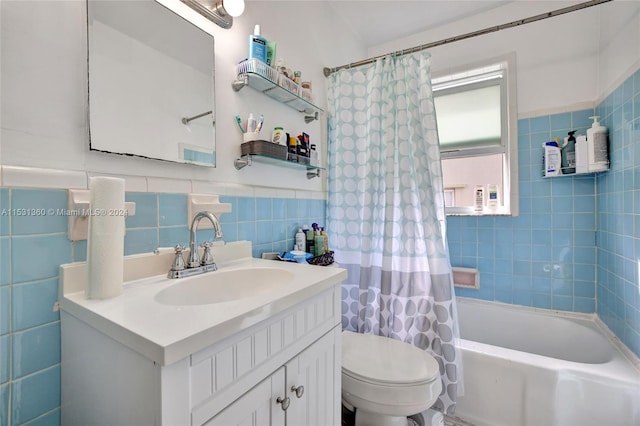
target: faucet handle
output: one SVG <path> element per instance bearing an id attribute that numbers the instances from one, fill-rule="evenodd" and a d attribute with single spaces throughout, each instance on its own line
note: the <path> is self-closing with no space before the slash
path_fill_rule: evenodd
<path id="1" fill-rule="evenodd" d="M 207 241 L 200 245 L 204 248 L 203 257 L 202 255 L 201 265 L 210 265 L 215 263 L 214 260 L 213 256 L 211 252 L 211 248 L 213 244 L 211 241 Z"/>
<path id="2" fill-rule="evenodd" d="M 174 247 L 175 253 L 174 261 L 173 262 L 171 269 L 173 271 L 180 271 L 185 269 L 185 262 L 182 253 L 185 248 L 185 247 L 179 244 Z"/>

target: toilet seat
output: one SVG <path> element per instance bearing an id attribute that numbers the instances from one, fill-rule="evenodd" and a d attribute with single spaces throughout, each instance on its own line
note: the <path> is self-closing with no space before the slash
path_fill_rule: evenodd
<path id="1" fill-rule="evenodd" d="M 435 380 L 440 376 L 438 363 L 429 353 L 410 344 L 382 336 L 368 335 L 344 331 L 342 336 L 343 352 L 343 362 L 342 369 L 343 373 L 357 380 L 370 384 L 390 387 L 426 384 Z"/>
<path id="2" fill-rule="evenodd" d="M 373 426 L 406 425 L 408 416 L 424 411 L 433 405 L 442 389 L 438 362 L 428 353 L 408 343 L 381 336 L 369 335 L 343 331 L 342 338 L 342 398 L 345 405 L 354 408 L 356 413 L 356 426 Z"/>

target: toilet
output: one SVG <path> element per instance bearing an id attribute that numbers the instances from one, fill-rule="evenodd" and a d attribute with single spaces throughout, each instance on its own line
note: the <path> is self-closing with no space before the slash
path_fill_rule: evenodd
<path id="1" fill-rule="evenodd" d="M 343 331 L 342 336 L 342 399 L 345 406 L 356 413 L 355 426 L 407 426 L 407 417 L 425 411 L 435 403 L 442 389 L 442 385 L 437 361 L 425 351 L 406 343 L 386 337 Z"/>

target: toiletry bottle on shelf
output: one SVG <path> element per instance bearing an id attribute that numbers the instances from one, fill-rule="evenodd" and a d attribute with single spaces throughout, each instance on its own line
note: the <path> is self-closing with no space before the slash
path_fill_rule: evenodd
<path id="1" fill-rule="evenodd" d="M 575 153 L 575 144 L 576 140 L 574 135 L 576 131 L 569 131 L 568 134 L 568 138 L 566 138 L 561 150 L 561 154 L 562 158 L 561 162 L 562 166 L 562 174 L 574 174 L 576 170 L 575 169 L 576 162 Z"/>
<path id="2" fill-rule="evenodd" d="M 487 187 L 488 195 L 488 199 L 487 203 L 489 207 L 494 208 L 498 207 L 498 185 L 496 184 L 488 184 Z"/>
<path id="3" fill-rule="evenodd" d="M 544 176 L 555 176 L 560 175 L 561 160 L 560 159 L 561 156 L 558 141 L 552 141 L 544 143 Z"/>
<path id="4" fill-rule="evenodd" d="M 260 25 L 255 25 L 254 30 L 254 34 L 249 36 L 249 48 L 248 59 L 257 59 L 262 62 L 267 63 L 267 40 L 260 35 Z"/>
<path id="5" fill-rule="evenodd" d="M 482 185 L 476 185 L 474 191 L 474 200 L 475 210 L 478 211 L 482 211 L 484 206 L 484 186 Z"/>
<path id="6" fill-rule="evenodd" d="M 284 129 L 281 127 L 275 127 L 272 134 L 272 141 L 275 145 L 276 144 L 284 145 L 284 141 L 285 135 Z"/>
<path id="7" fill-rule="evenodd" d="M 589 169 L 588 158 L 588 146 L 587 137 L 584 135 L 579 135 L 576 139 L 575 151 L 576 165 L 576 173 L 579 174 L 588 173 Z"/>
<path id="8" fill-rule="evenodd" d="M 301 251 L 305 251 L 306 247 L 306 240 L 305 235 L 302 230 L 302 228 L 299 228 L 295 236 L 295 250 Z"/>
<path id="9" fill-rule="evenodd" d="M 595 172 L 609 169 L 607 134 L 607 128 L 601 125 L 598 120 L 599 116 L 589 117 L 594 120 L 591 128 L 587 129 L 588 157 L 588 170 L 591 172 Z"/>
<path id="10" fill-rule="evenodd" d="M 277 45 L 276 41 L 268 40 L 266 43 L 266 62 L 268 66 L 274 67 L 276 62 L 276 49 Z"/>

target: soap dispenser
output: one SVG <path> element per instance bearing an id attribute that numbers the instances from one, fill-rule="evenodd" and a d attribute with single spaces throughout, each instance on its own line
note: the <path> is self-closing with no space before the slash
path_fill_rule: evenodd
<path id="1" fill-rule="evenodd" d="M 588 170 L 591 172 L 595 172 L 609 169 L 607 134 L 607 128 L 601 125 L 598 120 L 599 116 L 592 116 L 593 123 L 591 128 L 587 129 L 588 159 Z"/>
<path id="2" fill-rule="evenodd" d="M 561 152 L 561 156 L 562 174 L 574 174 L 576 170 L 575 168 L 576 164 L 576 159 L 575 148 L 576 140 L 574 135 L 576 131 L 570 131 L 562 147 Z"/>

